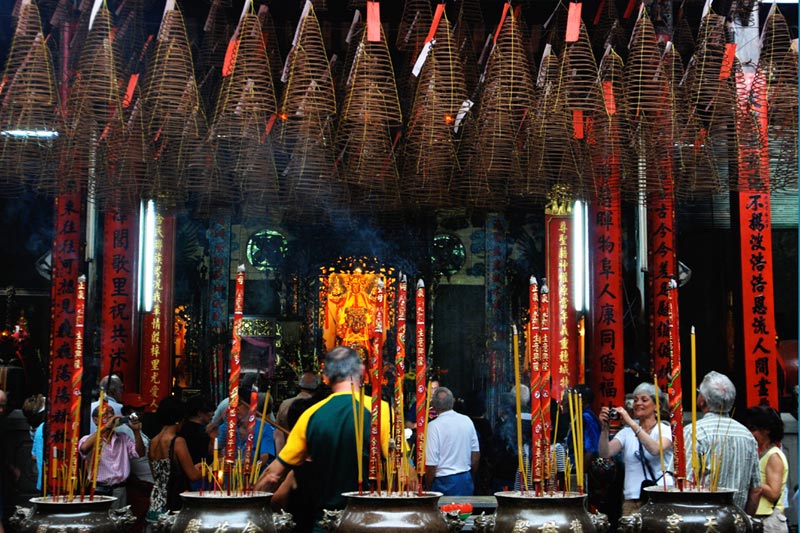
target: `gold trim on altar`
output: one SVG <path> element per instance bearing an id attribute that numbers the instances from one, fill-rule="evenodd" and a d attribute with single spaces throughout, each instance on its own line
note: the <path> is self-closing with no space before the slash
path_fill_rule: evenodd
<path id="1" fill-rule="evenodd" d="M 374 333 L 375 319 L 378 308 L 378 283 L 382 279 L 384 284 L 386 297 L 383 303 L 384 326 L 382 335 L 385 342 L 387 331 L 394 321 L 394 315 L 390 303 L 394 301 L 394 269 L 381 268 L 371 269 L 357 267 L 352 269 L 323 268 L 320 277 L 320 327 L 326 351 L 339 345 L 348 346 L 356 350 L 365 358 L 370 350 L 370 340 Z"/>

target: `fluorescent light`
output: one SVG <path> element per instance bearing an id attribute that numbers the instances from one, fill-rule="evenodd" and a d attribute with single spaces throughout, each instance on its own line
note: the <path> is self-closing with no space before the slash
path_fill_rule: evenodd
<path id="1" fill-rule="evenodd" d="M 578 312 L 582 312 L 584 308 L 584 289 L 583 284 L 585 277 L 585 268 L 584 245 L 583 241 L 584 237 L 584 216 L 583 203 L 579 200 L 574 203 L 573 213 L 572 236 L 572 254 L 571 261 L 573 268 L 573 278 L 572 282 L 573 290 L 573 299 L 575 308 Z"/>
<path id="2" fill-rule="evenodd" d="M 48 130 L 28 130 L 14 129 L 12 130 L 4 130 L 0 132 L 0 135 L 17 139 L 37 138 L 42 139 L 48 139 L 58 137 L 59 135 L 58 131 Z"/>
<path id="3" fill-rule="evenodd" d="M 145 312 L 151 312 L 153 307 L 154 262 L 155 256 L 156 222 L 156 215 L 155 204 L 153 200 L 148 200 L 146 204 L 142 204 L 140 211 L 139 250 L 139 259 L 140 263 L 139 268 L 139 310 Z"/>

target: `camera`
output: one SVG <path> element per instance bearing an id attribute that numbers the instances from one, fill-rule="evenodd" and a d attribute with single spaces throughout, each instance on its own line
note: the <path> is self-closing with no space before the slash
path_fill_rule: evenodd
<path id="1" fill-rule="evenodd" d="M 608 410 L 610 411 L 608 416 L 609 420 L 620 420 L 621 416 L 620 413 L 613 409 Z"/>
<path id="2" fill-rule="evenodd" d="M 118 419 L 117 420 L 117 425 L 127 424 L 134 423 L 138 422 L 138 416 L 134 413 L 132 413 L 128 416 L 122 417 Z"/>

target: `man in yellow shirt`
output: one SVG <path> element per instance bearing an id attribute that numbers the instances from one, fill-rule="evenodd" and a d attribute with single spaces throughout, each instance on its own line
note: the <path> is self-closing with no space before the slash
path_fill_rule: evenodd
<path id="1" fill-rule="evenodd" d="M 364 367 L 360 357 L 353 349 L 339 346 L 326 354 L 324 373 L 333 392 L 329 397 L 313 405 L 300 416 L 278 456 L 262 474 L 256 484 L 254 489 L 274 492 L 290 471 L 305 464 L 304 468 L 310 468 L 312 472 L 302 478 L 316 485 L 305 493 L 313 495 L 312 508 L 316 521 L 323 517 L 323 509 L 342 509 L 346 503 L 341 493 L 358 490 L 358 459 L 362 461 L 364 474 L 368 471 L 371 398 L 365 396 L 362 408 L 365 410 L 361 458 L 357 457 L 352 391 L 360 391 Z M 381 443 L 383 456 L 388 456 L 390 421 L 388 404 L 381 402 Z"/>

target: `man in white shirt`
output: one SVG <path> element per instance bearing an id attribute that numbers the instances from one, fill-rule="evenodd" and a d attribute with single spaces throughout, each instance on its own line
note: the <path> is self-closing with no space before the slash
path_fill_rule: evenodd
<path id="1" fill-rule="evenodd" d="M 100 382 L 100 389 L 105 390 L 105 396 L 104 400 L 112 407 L 115 415 L 122 416 L 122 409 L 123 405 L 121 401 L 124 388 L 121 378 L 115 374 L 111 374 L 102 378 Z M 91 403 L 89 412 L 93 412 L 99 405 L 99 398 Z M 94 433 L 97 428 L 93 417 L 90 422 L 90 432 Z"/>
<path id="2" fill-rule="evenodd" d="M 474 491 L 473 474 L 477 469 L 480 456 L 479 441 L 473 424 L 469 417 L 453 411 L 454 397 L 451 391 L 445 387 L 439 387 L 433 393 L 430 403 L 439 415 L 429 423 L 425 448 L 425 486 L 429 489 L 447 496 L 472 496 Z"/>

